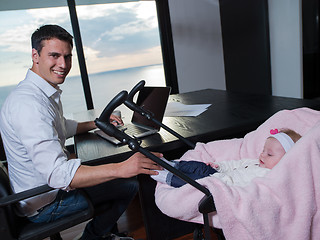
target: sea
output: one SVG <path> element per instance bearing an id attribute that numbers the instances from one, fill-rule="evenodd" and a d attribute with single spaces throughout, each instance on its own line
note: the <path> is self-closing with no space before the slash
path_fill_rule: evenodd
<path id="1" fill-rule="evenodd" d="M 141 80 L 146 80 L 146 86 L 165 86 L 165 81 L 163 65 L 161 64 L 157 64 L 155 65 L 151 65 L 104 72 L 89 74 L 89 82 L 93 101 L 94 109 L 103 109 L 117 94 L 123 90 L 127 90 L 128 92 Z M 64 113 L 67 116 L 72 116 L 73 114 L 87 110 L 81 78 L 80 76 L 73 76 L 71 77 L 67 77 L 64 83 L 60 86 L 63 92 L 61 97 Z M 0 87 L 0 108 L 8 95 L 15 87 L 15 85 Z"/>

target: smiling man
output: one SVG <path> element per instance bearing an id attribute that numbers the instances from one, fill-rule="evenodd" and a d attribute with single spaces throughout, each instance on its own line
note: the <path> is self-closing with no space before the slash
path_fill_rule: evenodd
<path id="1" fill-rule="evenodd" d="M 128 237 L 119 237 L 115 234 L 117 229 L 116 222 L 123 213 L 138 190 L 138 184 L 134 177 L 138 174 L 158 174 L 153 169 L 160 169 L 154 162 L 139 153 L 133 154 L 127 161 L 96 166 L 89 166 L 81 165 L 81 159 L 72 159 L 65 147 L 66 138 L 94 129 L 95 125 L 93 121 L 79 123 L 75 121 L 64 118 L 60 97 L 62 92 L 59 87 L 64 81 L 72 66 L 72 59 L 73 37 L 64 29 L 56 25 L 45 25 L 36 30 L 31 37 L 32 43 L 32 67 L 28 71 L 26 77 L 7 98 L 1 110 L 0 121 L 0 129 L 6 153 L 10 180 L 15 192 L 19 192 L 46 184 L 56 189 L 48 193 L 20 202 L 19 211 L 21 215 L 26 216 L 33 222 L 50 222 L 86 208 L 87 203 L 79 188 L 83 189 L 88 195 L 94 206 L 106 204 L 105 212 L 97 214 L 86 226 L 82 238 L 86 240 L 95 239 L 133 239 Z M 116 116 L 112 115 L 110 121 L 114 120 L 121 123 L 121 119 Z M 163 154 L 156 153 L 160 158 Z"/>
<path id="2" fill-rule="evenodd" d="M 68 42 L 62 40 L 56 39 L 50 39 L 48 40 L 44 40 L 39 44 L 34 46 L 32 50 L 32 55 L 33 65 L 31 70 L 42 78 L 46 80 L 49 84 L 55 88 L 59 85 L 63 83 L 72 66 L 72 45 Z M 35 45 L 38 42 L 33 41 Z M 35 50 L 35 47 L 40 48 Z"/>

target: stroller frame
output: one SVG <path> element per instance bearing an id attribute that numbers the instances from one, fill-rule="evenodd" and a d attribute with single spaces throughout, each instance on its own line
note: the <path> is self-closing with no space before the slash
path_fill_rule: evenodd
<path id="1" fill-rule="evenodd" d="M 147 150 L 140 146 L 141 141 L 128 135 L 123 131 L 121 131 L 114 126 L 110 122 L 110 116 L 114 110 L 116 108 L 122 104 L 124 104 L 130 109 L 140 114 L 161 127 L 178 138 L 190 147 L 194 149 L 195 144 L 191 142 L 174 131 L 162 123 L 157 120 L 153 118 L 153 114 L 147 110 L 137 105 L 133 102 L 133 98 L 135 94 L 143 88 L 145 84 L 145 80 L 141 80 L 129 93 L 129 95 L 127 91 L 122 91 L 115 96 L 104 109 L 99 118 L 95 119 L 95 123 L 97 127 L 107 134 L 116 138 L 122 143 L 127 145 L 132 151 L 141 153 L 172 173 L 205 194 L 205 195 L 200 201 L 198 205 L 199 212 L 203 214 L 205 235 L 205 239 L 207 240 L 211 239 L 210 229 L 209 222 L 208 213 L 212 212 L 216 210 L 214 202 L 212 195 L 209 190 L 177 169 L 176 169 Z"/>

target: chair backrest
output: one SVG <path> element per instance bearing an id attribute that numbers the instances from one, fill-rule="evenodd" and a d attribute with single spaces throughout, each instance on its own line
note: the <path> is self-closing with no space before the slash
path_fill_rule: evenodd
<path id="1" fill-rule="evenodd" d="M 8 196 L 9 195 L 13 193 L 12 189 L 11 188 L 10 181 L 8 175 L 7 169 L 3 162 L 6 160 L 6 156 L 5 153 L 1 136 L 1 133 L 0 135 L 0 197 Z"/>
<path id="2" fill-rule="evenodd" d="M 71 216 L 60 219 L 53 222 L 47 223 L 33 223 L 29 221 L 26 217 L 20 217 L 17 215 L 17 211 L 15 211 L 15 204 L 10 204 L 0 208 L 0 239 L 11 240 L 19 239 L 20 240 L 36 240 L 45 238 L 71 227 L 88 220 L 93 217 L 94 209 L 91 201 L 87 198 L 89 206 L 86 210 L 72 214 Z M 9 196 L 14 198 L 18 194 L 14 194 L 10 182 L 6 167 L 2 162 L 0 162 L 0 202 L 4 196 L 5 197 Z M 6 159 L 1 136 L 0 134 L 0 151 L 1 161 Z"/>
<path id="3" fill-rule="evenodd" d="M 5 235 L 12 236 L 12 234 L 16 233 L 23 218 L 19 217 L 15 214 L 14 206 L 12 205 L 8 205 L 0 209 L 2 210 L 1 211 L 0 218 L 1 223 L 6 223 L 8 228 L 7 227 L 5 232 L 1 231 L 1 239 Z M 1 159 L 0 166 L 0 199 L 7 196 L 11 195 L 14 193 L 11 187 L 7 169 L 5 164 L 4 163 L 5 159 L 6 161 L 6 156 L 1 136 L 0 134 L 0 161 Z"/>
<path id="4" fill-rule="evenodd" d="M 0 161 L 0 198 L 6 196 L 10 195 L 13 192 L 11 188 L 9 178 L 7 174 L 7 171 L 4 165 Z"/>
<path id="5" fill-rule="evenodd" d="M 1 136 L 1 133 L 0 135 L 0 161 L 5 161 L 6 159 L 5 151 L 4 148 Z"/>
<path id="6" fill-rule="evenodd" d="M 1 208 L 0 211 L 0 220 L 1 224 L 5 224 L 8 226 L 2 226 L 2 230 L 6 230 L 5 231 L 1 231 L 1 238 L 5 236 L 8 236 L 7 237 L 3 239 L 8 239 L 9 235 L 11 237 L 17 230 L 19 227 L 19 223 L 23 220 L 15 214 L 14 206 L 12 205 L 8 205 L 6 206 Z M 7 171 L 4 165 L 0 162 L 0 199 L 7 196 L 11 195 L 13 192 L 11 187 L 9 178 L 7 174 Z"/>

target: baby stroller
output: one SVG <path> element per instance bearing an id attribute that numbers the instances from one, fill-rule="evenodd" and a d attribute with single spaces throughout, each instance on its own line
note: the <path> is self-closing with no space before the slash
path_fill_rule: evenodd
<path id="1" fill-rule="evenodd" d="M 213 198 L 209 190 L 170 165 L 153 154 L 140 146 L 141 141 L 126 134 L 125 131 L 121 131 L 109 122 L 110 116 L 115 109 L 122 104 L 125 104 L 127 107 L 143 116 L 148 120 L 153 122 L 178 138 L 183 142 L 193 149 L 195 145 L 153 117 L 153 113 L 135 104 L 133 100 L 134 95 L 144 87 L 146 81 L 142 80 L 128 93 L 127 91 L 123 91 L 116 95 L 105 108 L 99 117 L 95 121 L 97 127 L 107 134 L 116 138 L 123 144 L 127 144 L 130 149 L 135 152 L 140 152 L 158 164 L 183 180 L 204 194 L 204 196 L 198 204 L 199 212 L 203 215 L 205 239 L 211 239 L 210 234 L 210 229 L 208 217 L 208 213 L 216 211 Z M 196 239 L 202 239 L 202 233 L 200 228 L 194 235 Z"/>
<path id="2" fill-rule="evenodd" d="M 226 239 L 234 240 L 243 239 L 249 240 L 316 239 L 320 239 L 320 207 L 320 112 L 306 107 L 292 110 L 282 110 L 276 113 L 259 126 L 256 130 L 249 132 L 242 138 L 219 140 L 206 143 L 197 143 L 195 149 L 187 151 L 180 159 L 187 160 L 196 159 L 205 163 L 244 159 L 257 159 L 263 149 L 265 140 L 270 136 L 270 130 L 288 128 L 298 132 L 302 137 L 283 157 L 273 169 L 263 177 L 256 178 L 245 187 L 228 185 L 214 177 L 208 177 L 197 180 L 201 185 L 205 186 L 212 193 L 217 211 L 209 213 L 209 221 L 212 226 L 223 229 L 223 233 Z M 171 217 L 189 222 L 202 223 L 202 217 L 194 206 L 202 198 L 200 193 L 187 184 L 179 188 L 173 188 L 165 184 L 158 184 L 155 191 L 155 202 L 158 208 L 165 214 Z M 188 196 L 187 200 L 183 202 L 183 196 Z M 178 201 L 178 205 L 169 204 Z"/>

